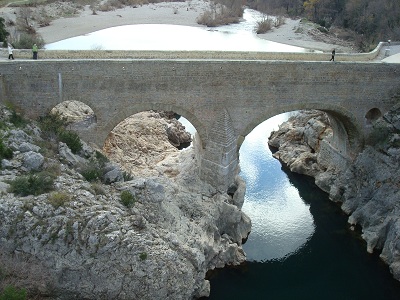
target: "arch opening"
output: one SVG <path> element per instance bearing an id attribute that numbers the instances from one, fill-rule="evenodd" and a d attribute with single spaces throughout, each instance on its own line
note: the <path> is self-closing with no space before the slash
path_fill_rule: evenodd
<path id="1" fill-rule="evenodd" d="M 333 133 L 333 137 L 329 144 L 329 146 L 339 154 L 344 159 L 354 159 L 357 154 L 361 151 L 364 143 L 364 135 L 360 125 L 355 116 L 341 107 L 318 103 L 309 103 L 311 104 L 302 105 L 296 104 L 289 107 L 283 107 L 269 111 L 261 112 L 259 116 L 249 123 L 243 132 L 243 135 L 239 135 L 239 147 L 245 136 L 259 124 L 268 119 L 276 115 L 293 111 L 302 110 L 300 111 L 313 110 L 317 110 L 326 113 L 329 118 Z"/>
<path id="2" fill-rule="evenodd" d="M 257 125 L 245 138 L 239 151 L 240 159 L 240 175 L 246 183 L 246 192 L 242 210 L 252 219 L 252 231 L 243 247 L 249 260 L 259 261 L 274 260 L 281 260 L 300 251 L 312 236 L 315 230 L 313 217 L 310 213 L 308 204 L 304 203 L 297 190 L 290 181 L 283 169 L 281 162 L 272 156 L 273 150 L 268 143 L 268 139 L 271 133 L 279 130 L 280 125 L 297 112 L 290 112 L 271 117 Z"/>
<path id="3" fill-rule="evenodd" d="M 382 112 L 377 108 L 372 108 L 366 113 L 365 117 L 365 121 L 367 126 L 372 126 L 375 121 L 382 117 Z"/>
<path id="4" fill-rule="evenodd" d="M 67 100 L 58 104 L 50 110 L 50 114 L 58 114 L 67 121 L 71 129 L 79 131 L 80 130 L 89 128 L 97 123 L 97 118 L 92 108 L 88 105 L 82 102 L 75 100 Z"/>
<path id="5" fill-rule="evenodd" d="M 182 153 L 188 146 L 192 145 L 193 134 L 188 132 L 185 125 L 181 123 L 178 119 L 183 119 L 194 128 L 189 121 L 173 111 L 152 111 L 142 111 L 127 117 L 114 127 L 110 132 L 104 143 L 102 150 L 109 159 L 119 164 L 125 172 L 137 176 L 158 176 L 162 174 L 170 177 L 174 177 L 180 174 L 181 170 L 179 165 L 182 159 Z M 187 150 L 186 156 L 194 156 Z"/>

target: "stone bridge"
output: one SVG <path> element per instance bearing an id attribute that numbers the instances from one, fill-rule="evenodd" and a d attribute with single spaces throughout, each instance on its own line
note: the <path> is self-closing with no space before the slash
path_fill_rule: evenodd
<path id="1" fill-rule="evenodd" d="M 239 162 L 238 150 L 245 137 L 252 129 L 265 120 L 280 113 L 303 109 L 317 109 L 327 113 L 333 126 L 334 138 L 331 143 L 323 146 L 323 151 L 327 157 L 342 164 L 351 159 L 362 149 L 365 135 L 368 131 L 372 121 L 383 114 L 399 101 L 400 81 L 400 64 L 390 64 L 366 62 L 345 62 L 242 59 L 213 59 L 141 58 L 135 59 L 80 59 L 18 60 L 0 63 L 0 103 L 10 102 L 28 117 L 33 118 L 46 114 L 56 105 L 67 100 L 78 100 L 90 106 L 96 115 L 96 123 L 78 132 L 85 141 L 95 143 L 101 147 L 110 131 L 127 116 L 146 110 L 171 110 L 187 118 L 195 127 L 198 133 L 195 146 L 201 178 L 222 191 L 226 191 L 234 182 Z"/>

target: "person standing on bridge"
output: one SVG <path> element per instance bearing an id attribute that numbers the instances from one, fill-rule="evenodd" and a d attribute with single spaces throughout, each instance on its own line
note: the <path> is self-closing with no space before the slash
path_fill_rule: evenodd
<path id="1" fill-rule="evenodd" d="M 13 52 L 13 48 L 11 44 L 9 42 L 8 44 L 8 55 L 9 53 L 8 59 L 12 59 L 14 60 Z"/>
<path id="2" fill-rule="evenodd" d="M 335 49 L 332 50 L 332 55 L 330 61 L 334 61 L 335 55 Z"/>
<path id="3" fill-rule="evenodd" d="M 36 44 L 37 43 L 34 43 L 32 49 L 33 55 L 33 59 L 36 60 L 38 56 L 37 57 L 38 53 L 38 48 Z"/>

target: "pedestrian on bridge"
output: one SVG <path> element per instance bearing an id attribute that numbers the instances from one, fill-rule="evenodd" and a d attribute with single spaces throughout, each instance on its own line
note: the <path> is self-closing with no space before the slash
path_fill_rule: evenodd
<path id="1" fill-rule="evenodd" d="M 34 43 L 32 49 L 33 55 L 33 59 L 36 60 L 38 56 L 38 48 L 36 44 L 37 43 Z"/>
<path id="2" fill-rule="evenodd" d="M 13 52 L 13 48 L 11 44 L 9 42 L 8 44 L 8 55 L 9 53 L 8 59 L 12 59 L 14 60 Z"/>
<path id="3" fill-rule="evenodd" d="M 335 49 L 332 50 L 332 55 L 330 61 L 334 61 L 335 55 Z"/>

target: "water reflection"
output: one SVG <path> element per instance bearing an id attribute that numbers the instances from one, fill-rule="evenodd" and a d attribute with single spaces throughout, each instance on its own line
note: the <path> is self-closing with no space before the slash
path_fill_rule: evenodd
<path id="1" fill-rule="evenodd" d="M 313 235 L 315 228 L 309 205 L 304 203 L 297 190 L 289 180 L 286 174 L 282 172 L 280 162 L 273 158 L 267 142 L 271 131 L 277 129 L 279 125 L 288 119 L 289 114 L 281 114 L 266 121 L 257 126 L 251 133 L 247 135 L 240 149 L 240 159 L 241 175 L 247 185 L 243 211 L 252 219 L 252 231 L 246 243 L 243 247 L 249 261 L 259 261 L 280 260 L 298 252 Z M 193 134 L 195 130 L 188 120 L 182 117 L 178 120 Z"/>
<path id="2" fill-rule="evenodd" d="M 273 158 L 267 143 L 268 136 L 272 130 L 277 129 L 279 125 L 288 118 L 288 114 L 283 114 L 265 121 L 254 129 L 246 138 L 240 149 L 240 157 L 241 175 L 247 184 L 245 199 L 243 210 L 252 220 L 252 231 L 247 242 L 243 247 L 249 261 L 263 261 L 286 258 L 288 255 L 296 253 L 311 237 L 315 229 L 313 218 L 309 210 L 309 205 L 305 204 L 299 195 L 298 191 L 289 181 L 285 173 L 281 172 L 281 164 Z"/>

